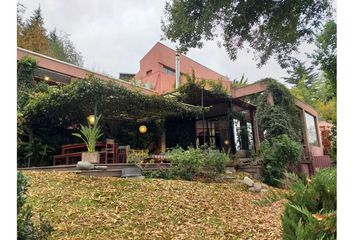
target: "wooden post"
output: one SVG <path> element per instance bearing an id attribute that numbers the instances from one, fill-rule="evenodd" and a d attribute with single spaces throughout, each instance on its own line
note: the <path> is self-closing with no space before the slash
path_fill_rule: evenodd
<path id="1" fill-rule="evenodd" d="M 166 134 L 164 131 L 162 135 L 161 136 L 161 140 L 160 138 L 161 144 L 161 152 L 164 153 L 166 152 Z"/>
<path id="2" fill-rule="evenodd" d="M 254 142 L 255 150 L 259 150 L 260 148 L 260 143 L 258 127 L 257 122 L 255 118 L 255 109 L 254 111 L 252 108 L 251 113 L 252 129 Z"/>

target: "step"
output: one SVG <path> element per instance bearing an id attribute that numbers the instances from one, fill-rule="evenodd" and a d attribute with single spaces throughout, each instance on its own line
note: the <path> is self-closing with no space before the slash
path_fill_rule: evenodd
<path id="1" fill-rule="evenodd" d="M 85 176 L 105 177 L 121 177 L 122 173 L 122 170 L 120 169 L 108 169 L 106 170 L 80 170 L 76 171 L 76 175 L 77 174 Z"/>

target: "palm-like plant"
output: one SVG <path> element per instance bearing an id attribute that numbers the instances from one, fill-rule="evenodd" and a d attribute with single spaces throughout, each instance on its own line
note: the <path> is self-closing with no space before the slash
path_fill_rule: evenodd
<path id="1" fill-rule="evenodd" d="M 237 88 L 239 88 L 247 85 L 248 83 L 248 78 L 245 77 L 244 74 L 243 74 L 240 80 L 235 79 L 234 81 L 233 79 L 232 86 L 232 87 Z"/>
<path id="2" fill-rule="evenodd" d="M 99 126 L 97 125 L 101 115 L 97 116 L 99 117 L 95 117 L 93 126 L 90 125 L 90 123 L 88 123 L 88 126 L 84 126 L 80 124 L 81 130 L 80 128 L 80 133 L 73 133 L 72 135 L 80 138 L 84 141 L 87 147 L 89 153 L 90 152 L 95 152 L 95 146 L 97 141 L 103 134 Z"/>

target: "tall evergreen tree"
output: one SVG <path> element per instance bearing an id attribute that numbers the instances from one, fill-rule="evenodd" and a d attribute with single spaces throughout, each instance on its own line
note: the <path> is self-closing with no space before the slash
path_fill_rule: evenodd
<path id="1" fill-rule="evenodd" d="M 34 10 L 33 14 L 26 22 L 21 35 L 19 37 L 18 35 L 19 41 L 19 47 L 22 47 L 29 50 L 47 55 L 49 52 L 49 43 L 48 39 L 46 35 L 46 30 L 44 26 L 44 20 L 42 16 L 41 8 L 39 6 L 38 8 Z"/>
<path id="2" fill-rule="evenodd" d="M 17 44 L 20 45 L 21 45 L 20 41 L 22 40 L 23 30 L 24 26 L 23 15 L 25 11 L 25 7 L 21 3 L 17 3 Z"/>
<path id="3" fill-rule="evenodd" d="M 302 79 L 306 87 L 310 87 L 314 82 L 318 75 L 317 74 L 312 71 L 314 71 L 314 67 L 313 66 L 307 67 L 305 66 L 305 62 L 303 62 L 297 59 L 293 58 L 291 66 L 291 69 L 286 72 L 291 76 L 282 78 L 288 83 L 297 86 Z"/>
<path id="4" fill-rule="evenodd" d="M 58 34 L 55 28 L 54 30 L 50 32 L 48 37 L 49 39 L 49 44 L 50 52 L 49 54 L 53 57 L 60 60 L 80 66 L 84 65 L 83 64 L 83 60 L 80 52 L 77 51 L 72 41 L 70 41 L 69 36 L 68 34 L 61 32 L 62 33 Z"/>

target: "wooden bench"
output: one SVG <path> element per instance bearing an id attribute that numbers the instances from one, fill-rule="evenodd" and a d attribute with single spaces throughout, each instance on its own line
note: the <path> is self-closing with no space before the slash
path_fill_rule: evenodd
<path id="1" fill-rule="evenodd" d="M 81 152 L 74 152 L 72 153 L 68 153 L 59 155 L 55 155 L 53 158 L 53 164 L 54 166 L 57 165 L 57 161 L 58 161 L 60 166 L 62 164 L 69 165 L 71 159 L 74 158 L 80 158 L 81 161 Z"/>

